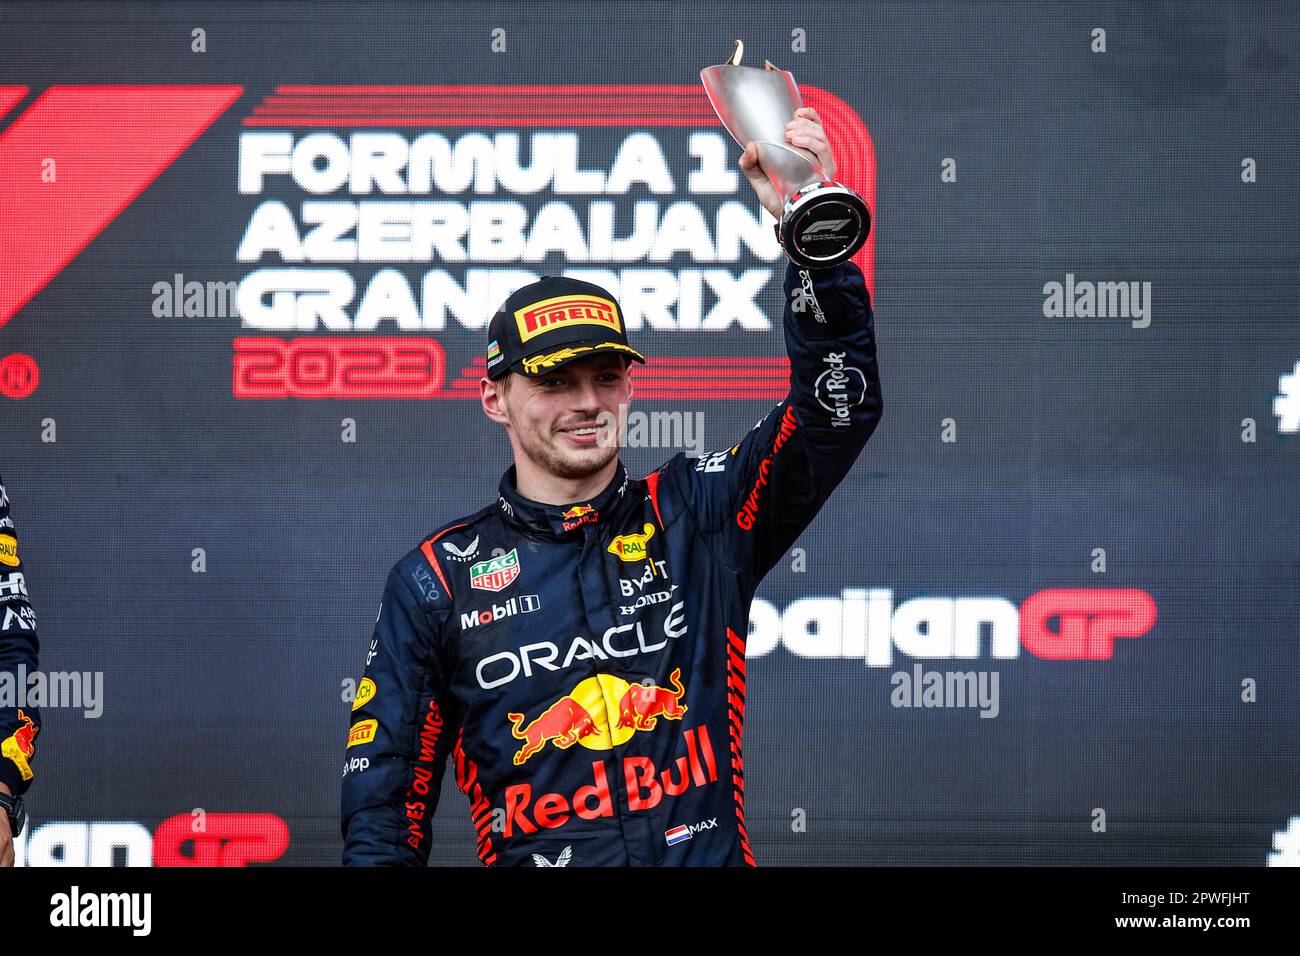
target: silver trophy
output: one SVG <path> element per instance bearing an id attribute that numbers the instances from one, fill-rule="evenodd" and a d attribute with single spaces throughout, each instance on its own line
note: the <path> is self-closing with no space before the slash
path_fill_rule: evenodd
<path id="1" fill-rule="evenodd" d="M 850 259 L 862 246 L 870 233 L 871 214 L 863 198 L 847 186 L 830 180 L 812 151 L 786 142 L 784 125 L 793 119 L 803 102 L 793 75 L 765 60 L 765 69 L 739 66 L 744 46 L 738 39 L 732 57 L 724 64 L 703 68 L 700 75 L 709 99 L 723 125 L 742 148 L 751 141 L 756 143 L 760 167 L 786 201 L 775 234 L 788 257 L 800 267 L 829 268 Z"/>

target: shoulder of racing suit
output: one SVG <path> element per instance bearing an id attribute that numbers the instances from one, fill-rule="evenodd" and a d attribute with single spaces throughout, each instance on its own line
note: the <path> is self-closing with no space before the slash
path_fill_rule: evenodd
<path id="1" fill-rule="evenodd" d="M 443 566 L 439 558 L 439 549 L 461 557 L 478 546 L 472 542 L 473 547 L 459 546 L 446 538 L 454 533 L 468 531 L 481 533 L 496 513 L 498 506 L 495 502 L 471 514 L 449 521 L 436 530 L 424 536 L 421 542 L 396 562 L 393 570 L 411 590 L 422 610 L 427 612 L 451 608 L 454 602 Z"/>
<path id="2" fill-rule="evenodd" d="M 17 532 L 9 510 L 9 500 L 0 476 L 0 673 L 10 676 L 17 686 L 21 667 L 30 672 L 37 668 L 39 647 L 35 617 L 29 598 L 25 567 L 21 559 Z M 29 705 L 0 707 L 0 779 L 15 796 L 22 796 L 34 780 L 35 740 L 42 727 L 39 709 Z"/>

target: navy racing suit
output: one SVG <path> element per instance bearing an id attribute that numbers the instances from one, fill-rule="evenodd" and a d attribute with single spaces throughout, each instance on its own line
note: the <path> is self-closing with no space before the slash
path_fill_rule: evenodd
<path id="1" fill-rule="evenodd" d="M 629 479 L 621 463 L 612 482 L 594 499 L 563 506 L 536 503 L 517 493 L 513 465 L 501 481 L 498 501 L 431 534 L 391 569 L 353 706 L 341 787 L 344 865 L 428 865 L 431 822 L 447 762 L 469 801 L 480 859 L 487 865 L 755 865 L 745 823 L 742 741 L 749 608 L 757 586 L 839 485 L 878 424 L 882 410 L 869 296 L 859 267 L 851 263 L 813 272 L 786 265 L 783 327 L 791 365 L 790 392 L 736 446 L 692 460 L 680 453 L 644 479 Z"/>
<path id="2" fill-rule="evenodd" d="M 13 795 L 20 796 L 29 789 L 34 777 L 35 738 L 41 726 L 39 709 L 24 704 L 26 675 L 36 670 L 39 646 L 34 614 L 29 600 L 24 568 L 20 558 L 16 530 L 9 512 L 9 500 L 0 477 L 0 782 L 5 784 Z"/>

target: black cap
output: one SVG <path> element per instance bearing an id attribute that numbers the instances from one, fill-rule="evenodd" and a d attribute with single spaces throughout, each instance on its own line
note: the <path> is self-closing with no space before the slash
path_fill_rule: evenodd
<path id="1" fill-rule="evenodd" d="M 595 284 L 567 277 L 543 276 L 540 280 L 521 288 L 508 297 L 488 325 L 487 374 L 492 380 L 500 379 L 511 370 L 530 377 L 538 377 L 570 362 L 604 352 L 615 352 L 645 364 L 645 357 L 629 345 L 622 313 L 617 301 L 603 288 Z"/>

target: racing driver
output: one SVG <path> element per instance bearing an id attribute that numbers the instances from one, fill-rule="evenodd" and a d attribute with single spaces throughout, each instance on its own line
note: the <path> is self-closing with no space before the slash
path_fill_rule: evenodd
<path id="1" fill-rule="evenodd" d="M 27 673 L 36 670 L 39 645 L 35 628 L 35 617 L 29 600 L 23 565 L 20 559 L 17 535 L 4 485 L 0 477 L 0 867 L 13 867 L 16 859 L 15 842 L 22 832 L 26 817 L 23 795 L 31 786 L 34 776 L 35 738 L 41 728 L 40 713 L 36 708 L 22 705 L 25 696 L 20 689 Z"/>
<path id="2" fill-rule="evenodd" d="M 608 429 L 622 426 L 632 392 L 631 363 L 646 361 L 628 342 L 619 305 L 604 288 L 570 278 L 546 276 L 510 295 L 489 324 L 481 404 L 487 417 L 505 428 L 515 457 L 492 504 L 433 531 L 392 567 L 354 701 L 344 757 L 341 822 L 344 865 L 428 865 L 432 819 L 448 761 L 469 802 L 480 860 L 487 865 L 755 866 L 745 822 L 742 746 L 748 614 L 754 591 L 844 478 L 880 420 L 882 409 L 869 298 L 861 271 L 850 261 L 828 270 L 804 270 L 786 263 L 783 327 L 791 368 L 790 391 L 736 446 L 692 460 L 679 453 L 646 478 L 629 478 Z M 813 150 L 830 176 L 836 171 L 831 149 L 816 112 L 802 107 L 785 129 L 789 142 Z M 783 201 L 762 170 L 751 142 L 739 164 L 764 207 L 779 218 Z"/>

